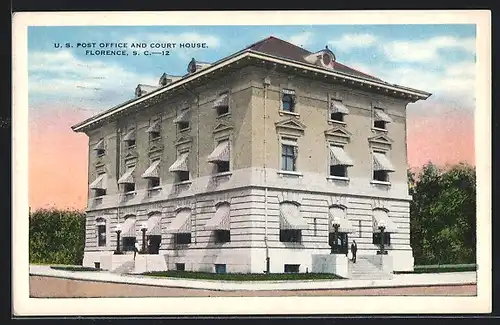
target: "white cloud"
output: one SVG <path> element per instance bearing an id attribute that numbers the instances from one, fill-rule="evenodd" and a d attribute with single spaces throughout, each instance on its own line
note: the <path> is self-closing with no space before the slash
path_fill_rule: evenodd
<path id="1" fill-rule="evenodd" d="M 364 48 L 369 47 L 375 45 L 377 41 L 376 37 L 370 34 L 364 33 L 366 34 L 346 34 L 339 38 L 332 40 L 328 41 L 328 45 L 329 44 L 334 47 L 333 50 L 349 51 L 354 48 Z"/>
<path id="2" fill-rule="evenodd" d="M 118 64 L 103 62 L 98 60 L 84 61 L 74 57 L 70 51 L 62 51 L 60 52 L 35 52 L 30 54 L 28 66 L 29 76 L 29 94 L 35 99 L 40 96 L 71 100 L 73 105 L 76 101 L 82 105 L 97 108 L 105 107 L 133 97 L 135 88 L 140 83 L 156 85 L 160 76 L 141 74 L 128 70 Z"/>
<path id="3" fill-rule="evenodd" d="M 389 60 L 399 62 L 427 62 L 437 60 L 439 57 L 439 50 L 448 49 L 462 50 L 471 53 L 475 53 L 475 38 L 457 38 L 449 36 L 438 36 L 426 40 L 412 41 L 393 41 L 383 45 L 382 46 L 384 52 L 387 56 Z"/>
<path id="4" fill-rule="evenodd" d="M 285 39 L 289 42 L 295 45 L 302 47 L 306 47 L 312 43 L 313 33 L 309 32 L 303 32 L 291 36 Z"/>

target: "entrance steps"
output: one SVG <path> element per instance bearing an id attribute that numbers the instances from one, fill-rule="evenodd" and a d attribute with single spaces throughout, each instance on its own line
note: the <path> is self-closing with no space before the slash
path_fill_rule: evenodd
<path id="1" fill-rule="evenodd" d="M 350 279 L 367 280 L 392 279 L 393 277 L 392 272 L 384 271 L 381 263 L 377 263 L 372 257 L 364 256 L 357 256 L 356 264 L 349 260 L 348 268 L 349 270 Z"/>
<path id="2" fill-rule="evenodd" d="M 127 261 L 123 263 L 119 266 L 110 272 L 114 273 L 123 274 L 124 274 L 132 272 L 135 268 L 135 261 L 131 260 L 133 261 Z"/>

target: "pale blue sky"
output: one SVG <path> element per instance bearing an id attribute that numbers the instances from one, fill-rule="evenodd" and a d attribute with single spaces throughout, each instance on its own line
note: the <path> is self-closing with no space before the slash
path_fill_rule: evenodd
<path id="1" fill-rule="evenodd" d="M 458 107 L 474 109 L 475 57 L 475 36 L 476 30 L 474 25 L 315 25 L 311 26 L 128 26 L 42 27 L 29 27 L 28 34 L 29 99 L 30 109 L 49 106 L 53 103 L 68 103 L 72 107 L 98 111 L 113 106 L 133 97 L 135 86 L 139 83 L 156 84 L 162 72 L 182 76 L 191 57 L 201 61 L 213 62 L 240 50 L 253 43 L 271 35 L 284 39 L 311 51 L 316 51 L 327 46 L 336 54 L 338 61 L 367 73 L 375 75 L 387 81 L 431 92 L 433 101 L 446 101 Z M 133 41 L 145 42 L 206 42 L 209 49 L 189 50 L 173 49 L 170 56 L 85 56 L 85 49 L 54 49 L 54 43 L 103 42 Z"/>

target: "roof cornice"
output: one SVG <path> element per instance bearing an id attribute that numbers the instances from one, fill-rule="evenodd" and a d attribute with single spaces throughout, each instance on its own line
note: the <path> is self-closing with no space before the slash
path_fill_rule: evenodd
<path id="1" fill-rule="evenodd" d="M 217 62 L 211 66 L 189 75 L 182 78 L 165 86 L 152 91 L 138 98 L 130 100 L 83 121 L 71 127 L 74 132 L 81 132 L 85 130 L 90 126 L 125 110 L 130 107 L 136 106 L 145 101 L 159 95 L 187 84 L 201 77 L 209 74 L 244 58 L 252 58 L 299 69 L 310 72 L 323 74 L 338 79 L 367 86 L 370 88 L 383 89 L 397 93 L 397 92 L 413 96 L 417 99 L 426 99 L 432 94 L 430 93 L 393 84 L 389 84 L 382 82 L 378 82 L 336 71 L 330 71 L 320 67 L 316 67 L 311 65 L 258 52 L 247 49 L 236 53 Z"/>

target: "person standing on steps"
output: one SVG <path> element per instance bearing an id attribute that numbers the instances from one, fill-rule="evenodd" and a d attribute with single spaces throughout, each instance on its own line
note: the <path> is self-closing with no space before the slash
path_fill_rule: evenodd
<path id="1" fill-rule="evenodd" d="M 134 261 L 136 257 L 136 255 L 139 251 L 139 244 L 137 240 L 136 241 L 134 247 Z"/>
<path id="2" fill-rule="evenodd" d="M 354 239 L 351 245 L 352 261 L 354 263 L 356 263 L 356 256 L 357 248 L 357 244 Z"/>

